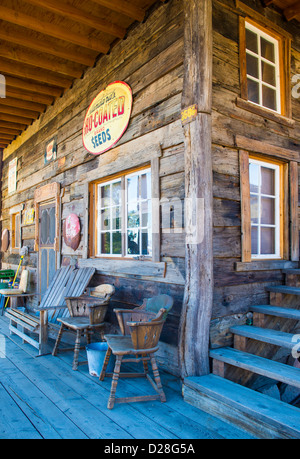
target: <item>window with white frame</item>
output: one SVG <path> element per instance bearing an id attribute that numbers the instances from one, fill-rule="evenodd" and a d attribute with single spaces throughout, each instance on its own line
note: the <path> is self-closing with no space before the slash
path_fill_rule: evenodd
<path id="1" fill-rule="evenodd" d="M 250 195 L 251 231 L 251 258 L 280 258 L 280 165 L 261 161 L 255 159 L 249 158 L 249 173 Z"/>
<path id="2" fill-rule="evenodd" d="M 253 103 L 271 110 L 282 113 L 281 102 L 281 85 L 279 57 L 279 40 L 249 22 L 245 21 L 245 36 L 246 58 L 247 88 L 248 100 Z"/>
<path id="3" fill-rule="evenodd" d="M 112 180 L 95 183 L 96 204 L 95 213 L 94 230 L 96 234 L 94 244 L 94 255 L 99 256 L 119 257 L 152 256 L 152 211 L 151 188 L 151 169 L 147 168 L 126 174 Z"/>

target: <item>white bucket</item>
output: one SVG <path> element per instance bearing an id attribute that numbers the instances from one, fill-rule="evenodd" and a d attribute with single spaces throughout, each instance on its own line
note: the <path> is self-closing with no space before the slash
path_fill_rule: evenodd
<path id="1" fill-rule="evenodd" d="M 101 372 L 105 357 L 108 346 L 106 342 L 98 342 L 92 343 L 86 346 L 88 365 L 90 375 L 99 377 Z M 110 358 L 109 363 L 107 367 L 106 372 L 113 372 L 114 367 L 115 359 L 114 355 L 111 355 Z"/>

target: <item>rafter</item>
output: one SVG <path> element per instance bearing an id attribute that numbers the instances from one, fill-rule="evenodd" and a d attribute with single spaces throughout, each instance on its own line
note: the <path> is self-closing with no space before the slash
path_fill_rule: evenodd
<path id="1" fill-rule="evenodd" d="M 0 56 L 17 62 L 35 66 L 40 68 L 49 70 L 57 73 L 75 78 L 80 78 L 83 71 L 83 67 L 80 67 L 71 63 L 60 63 L 55 60 L 50 60 L 44 57 L 44 56 L 32 54 L 32 51 L 28 51 L 15 47 L 11 47 L 6 43 L 1 45 L 0 46 Z"/>
<path id="2" fill-rule="evenodd" d="M 12 98 L 20 100 L 22 98 L 23 101 L 27 101 L 40 104 L 45 106 L 50 105 L 54 102 L 54 97 L 41 94 L 33 93 L 18 89 L 19 88 L 6 88 L 6 97 L 8 98 Z"/>
<path id="3" fill-rule="evenodd" d="M 126 0 L 93 0 L 93 2 L 110 9 L 116 12 L 124 14 L 124 15 L 140 22 L 142 22 L 145 16 L 145 12 L 142 9 L 138 7 Z"/>
<path id="4" fill-rule="evenodd" d="M 95 58 L 88 55 L 88 54 L 66 50 L 55 43 L 51 42 L 45 38 L 36 40 L 16 31 L 10 31 L 0 27 L 0 39 L 29 48 L 31 50 L 35 50 L 47 54 L 62 58 L 67 60 L 73 62 L 87 66 L 91 66 L 94 64 Z"/>
<path id="5" fill-rule="evenodd" d="M 2 133 L 0 130 L 0 138 L 3 139 L 10 141 L 14 139 L 15 137 L 15 135 L 11 135 L 6 133 Z"/>
<path id="6" fill-rule="evenodd" d="M 6 21 L 38 32 L 68 42 L 90 49 L 97 51 L 100 53 L 107 53 L 109 49 L 109 44 L 101 42 L 98 39 L 92 38 L 75 33 L 65 28 L 45 22 L 23 13 L 1 6 L 0 14 L 0 18 Z"/>
<path id="7" fill-rule="evenodd" d="M 31 124 L 33 120 L 33 119 L 26 118 L 18 116 L 2 113 L 0 111 L 0 121 L 8 121 L 11 123 L 19 123 L 25 125 L 25 127 Z"/>
<path id="8" fill-rule="evenodd" d="M 21 130 L 7 128 L 4 128 L 0 126 L 0 136 L 2 132 L 3 133 L 10 134 L 14 136 L 20 135 L 19 134 L 23 131 Z"/>
<path id="9" fill-rule="evenodd" d="M 126 29 L 110 22 L 102 18 L 95 16 L 73 6 L 69 4 L 62 3 L 61 1 L 53 0 L 28 0 L 26 1 L 32 4 L 46 9 L 57 14 L 67 17 L 75 21 L 89 26 L 90 27 L 102 32 L 107 33 L 119 38 L 124 38 L 126 31 Z"/>
<path id="10" fill-rule="evenodd" d="M 8 143 L 0 143 L 0 148 L 4 149 L 5 148 L 7 147 Z"/>
<path id="11" fill-rule="evenodd" d="M 20 98 L 14 98 L 10 97 L 6 94 L 7 98 L 0 98 L 0 108 L 1 110 L 1 106 L 6 106 L 15 107 L 23 109 L 33 110 L 34 111 L 41 112 L 45 110 L 46 106 L 47 105 L 24 100 Z"/>
<path id="12" fill-rule="evenodd" d="M 2 120 L 0 120 L 0 129 L 4 128 L 5 129 L 10 132 L 13 131 L 21 131 L 26 128 L 26 125 L 24 124 L 14 123 Z"/>
<path id="13" fill-rule="evenodd" d="M 26 118 L 27 119 L 37 119 L 40 114 L 40 112 L 36 112 L 36 111 L 22 109 L 9 106 L 2 106 L 4 105 L 0 106 L 0 112 L 1 114 L 5 114 L 14 115 Z"/>
<path id="14" fill-rule="evenodd" d="M 5 61 L 1 60 L 1 73 L 5 75 L 7 74 L 19 77 L 46 83 L 52 85 L 62 88 L 69 88 L 72 82 L 72 80 L 58 75 L 54 73 L 49 73 L 48 71 L 39 69 L 34 67 L 25 66 L 14 62 Z"/>
<path id="15" fill-rule="evenodd" d="M 285 18 L 289 21 L 293 19 L 299 14 L 300 14 L 300 1 L 296 1 L 295 3 L 284 9 L 284 14 Z"/>
<path id="16" fill-rule="evenodd" d="M 59 97 L 62 93 L 63 92 L 62 88 L 44 85 L 34 82 L 32 82 L 18 78 L 7 75 L 5 78 L 6 78 L 6 89 L 9 90 L 9 88 L 18 88 L 23 89 L 40 94 L 43 94 L 55 97 Z M 2 63 L 1 66 L 2 68 Z"/>

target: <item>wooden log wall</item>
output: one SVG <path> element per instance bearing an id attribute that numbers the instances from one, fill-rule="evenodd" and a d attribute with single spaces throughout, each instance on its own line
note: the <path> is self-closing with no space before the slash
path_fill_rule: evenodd
<path id="1" fill-rule="evenodd" d="M 226 342 L 226 331 L 230 325 L 245 322 L 245 315 L 250 305 L 268 303 L 268 296 L 264 289 L 266 285 L 281 284 L 284 279 L 282 272 L 274 262 L 261 269 L 258 263 L 253 263 L 252 269 L 237 270 L 236 263 L 241 262 L 241 207 L 240 196 L 239 151 L 237 144 L 237 136 L 242 136 L 249 139 L 248 144 L 251 148 L 251 139 L 292 150 L 299 159 L 300 119 L 300 104 L 298 99 L 292 97 L 292 111 L 294 123 L 293 127 L 282 124 L 253 113 L 237 106 L 236 99 L 240 97 L 239 48 L 239 14 L 245 15 L 238 6 L 239 2 L 228 0 L 214 0 L 213 5 L 213 105 L 212 120 L 213 124 L 212 141 L 213 160 L 214 230 L 213 246 L 214 254 L 214 294 L 213 317 L 211 325 L 211 335 L 212 345 L 218 346 L 231 343 Z M 300 56 L 299 23 L 287 23 L 279 13 L 269 9 L 264 9 L 260 1 L 247 1 L 243 3 L 288 32 L 293 36 L 291 55 L 291 77 L 300 72 Z"/>

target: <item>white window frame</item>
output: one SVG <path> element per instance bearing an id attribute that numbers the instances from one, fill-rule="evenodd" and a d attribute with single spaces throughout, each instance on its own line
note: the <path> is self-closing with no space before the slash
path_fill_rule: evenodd
<path id="1" fill-rule="evenodd" d="M 264 108 L 264 109 L 274 111 L 281 114 L 282 110 L 281 91 L 280 63 L 279 54 L 279 40 L 261 30 L 261 29 L 246 21 L 245 22 L 245 29 L 247 29 L 254 33 L 258 36 L 258 54 L 246 48 L 246 62 L 247 60 L 247 55 L 251 55 L 257 59 L 259 64 L 258 67 L 259 76 L 257 78 L 246 73 L 246 78 L 258 83 L 259 89 L 259 103 L 248 100 L 255 105 L 257 105 Z M 262 87 L 263 85 L 270 88 L 275 89 L 276 97 L 276 111 L 270 108 L 263 105 L 262 100 Z M 261 67 L 261 63 L 262 61 L 267 63 L 275 68 L 275 78 L 276 86 L 273 86 L 267 83 L 262 80 Z M 273 63 L 261 55 L 261 43 L 260 39 L 261 37 L 274 44 L 274 54 L 275 62 Z"/>
<path id="2" fill-rule="evenodd" d="M 123 175 L 117 178 L 97 183 L 97 196 L 96 211 L 97 219 L 96 230 L 97 250 L 96 257 L 105 258 L 137 258 L 141 257 L 151 259 L 153 252 L 153 239 L 152 230 L 153 226 L 152 213 L 152 196 L 147 200 L 149 203 L 149 209 L 151 209 L 151 220 L 150 233 L 152 238 L 151 241 L 151 250 L 149 255 L 142 255 L 141 250 L 139 254 L 128 254 L 128 240 L 127 235 L 128 225 L 128 210 L 127 187 L 127 178 L 141 175 L 148 172 L 152 175 L 151 167 L 146 167 L 146 168 L 134 171 Z M 110 185 L 117 182 L 121 182 L 121 202 L 120 206 L 121 228 L 117 230 L 111 229 L 107 231 L 101 229 L 101 216 L 100 195 L 99 191 L 103 186 Z M 105 253 L 101 253 L 101 234 L 105 232 L 110 232 L 110 245 L 112 248 L 112 232 L 121 231 L 121 254 Z M 109 206 L 110 210 L 110 218 L 112 222 L 112 208 L 115 206 Z M 138 231 L 144 227 L 138 226 Z M 151 189 L 152 187 L 152 177 L 151 179 Z M 140 224 L 141 222 L 141 214 L 140 216 Z"/>
<path id="3" fill-rule="evenodd" d="M 251 224 L 251 229 L 253 226 L 258 227 L 258 250 L 260 253 L 261 245 L 261 227 L 275 228 L 275 254 L 260 254 L 262 253 L 254 254 L 251 253 L 251 259 L 255 260 L 260 259 L 281 259 L 281 243 L 280 245 L 281 237 L 280 210 L 280 166 L 277 164 L 262 161 L 251 158 L 249 158 L 249 172 L 250 170 L 250 164 L 257 164 L 258 166 L 267 168 L 275 171 L 275 199 L 275 224 L 273 225 L 260 223 L 260 213 L 261 197 L 270 197 L 270 195 L 266 195 L 261 193 L 260 185 L 261 183 L 261 170 L 259 176 L 259 193 L 250 192 L 250 196 L 254 195 L 258 196 L 259 200 L 258 219 L 258 224 Z"/>

